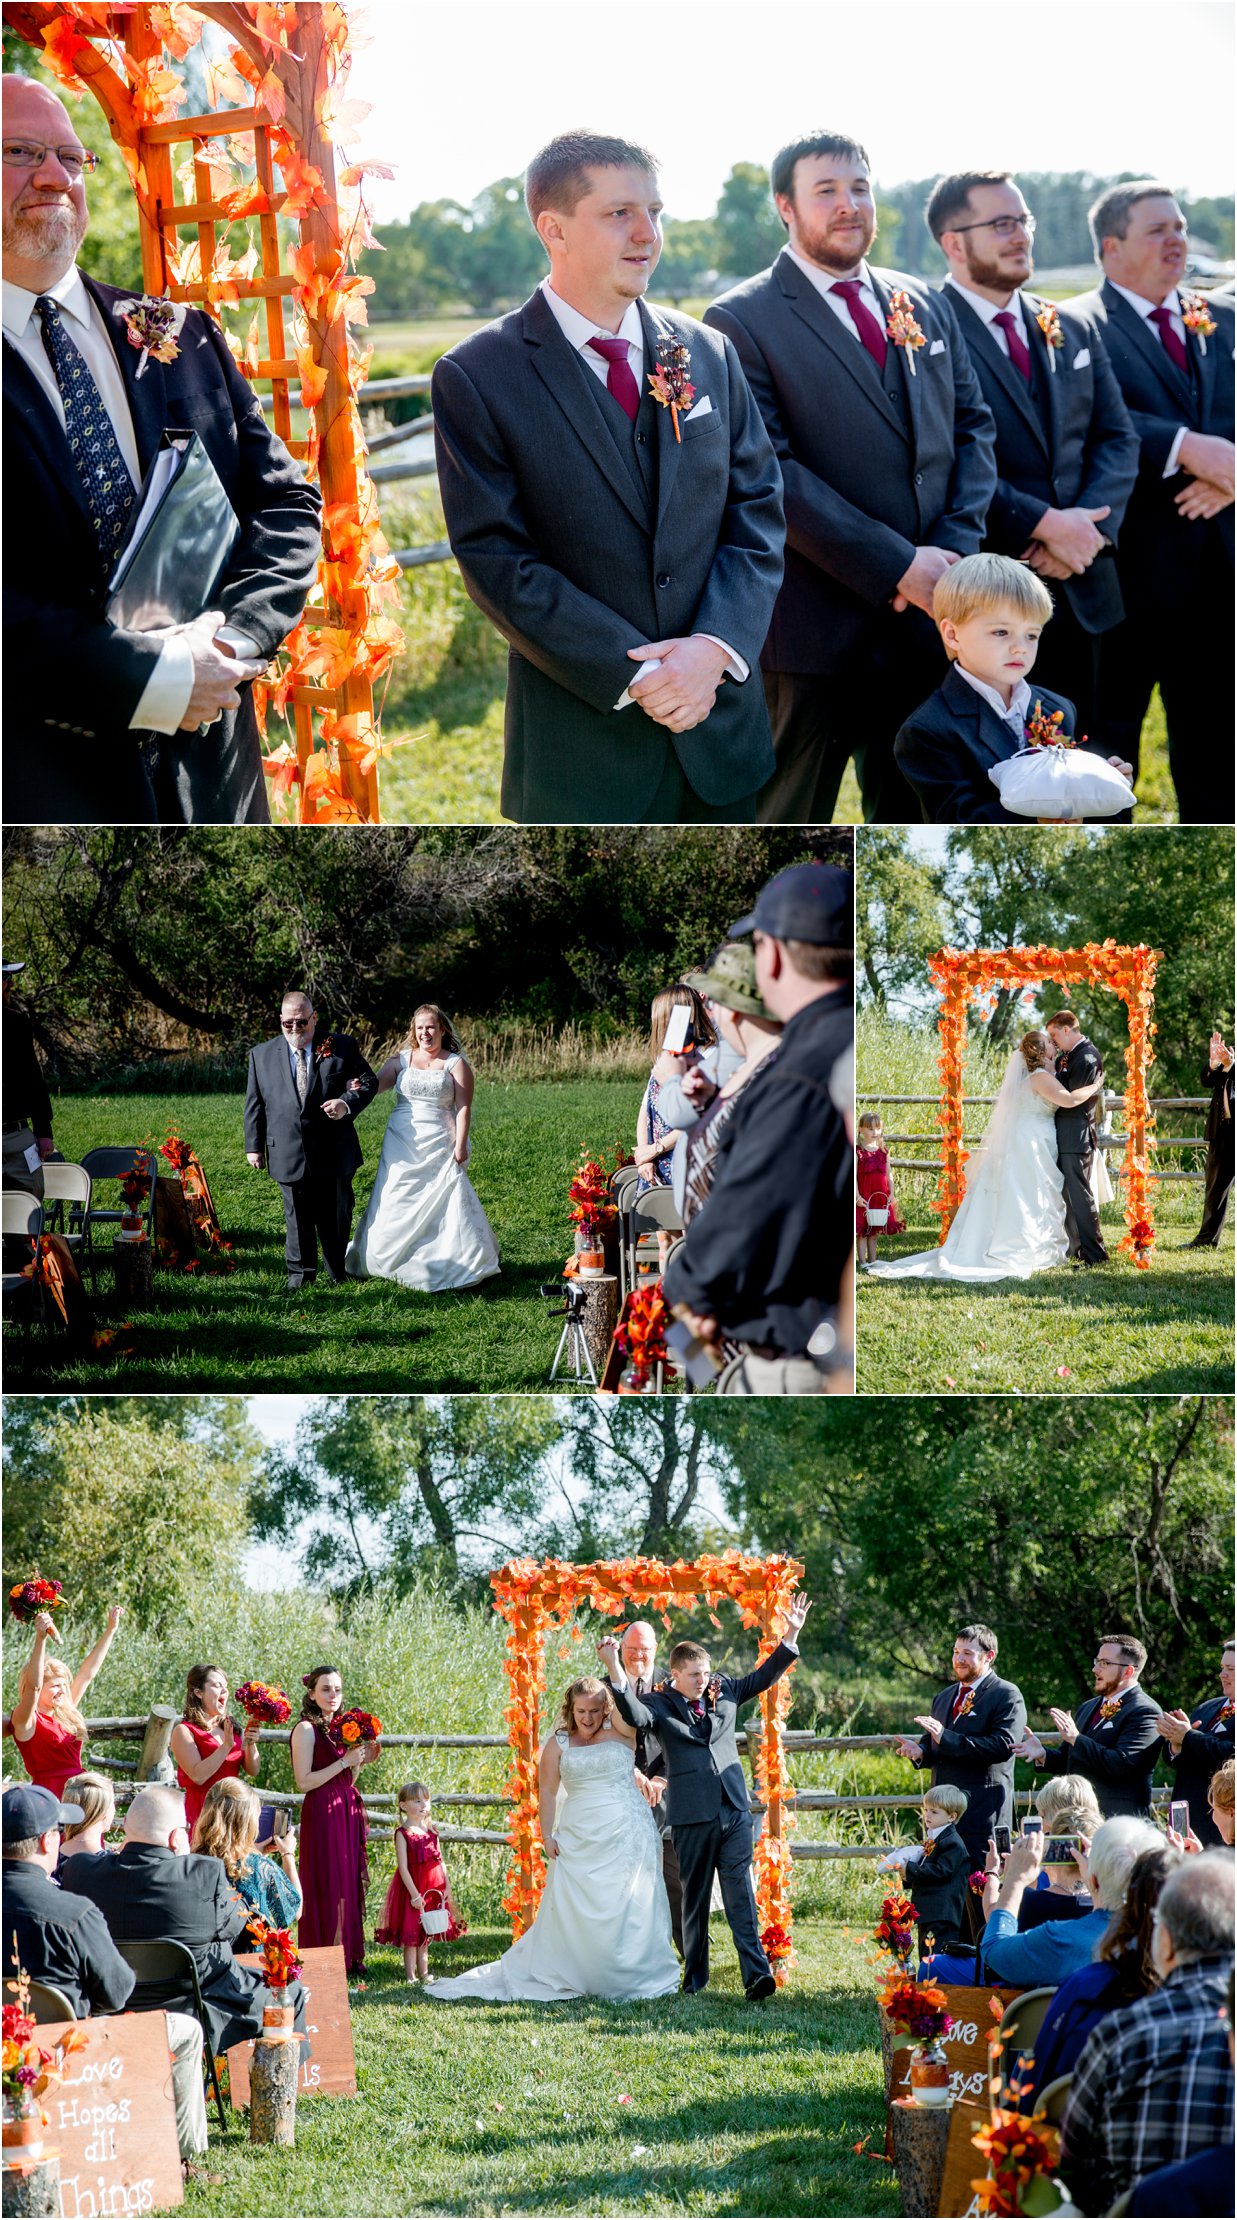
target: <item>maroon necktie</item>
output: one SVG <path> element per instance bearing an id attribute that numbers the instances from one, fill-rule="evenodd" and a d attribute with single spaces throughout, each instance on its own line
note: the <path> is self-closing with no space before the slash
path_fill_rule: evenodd
<path id="1" fill-rule="evenodd" d="M 587 344 L 605 358 L 608 365 L 607 390 L 618 402 L 633 423 L 640 407 L 640 391 L 630 366 L 628 342 L 620 337 L 592 337 Z"/>
<path id="2" fill-rule="evenodd" d="M 856 331 L 866 350 L 883 372 L 887 355 L 886 337 L 881 325 L 861 298 L 861 280 L 834 281 L 829 290 L 843 297 Z"/>
<path id="3" fill-rule="evenodd" d="M 1171 313 L 1166 307 L 1160 306 L 1149 311 L 1148 321 L 1157 325 L 1163 346 L 1174 364 L 1183 372 L 1187 371 L 1188 361 L 1186 346 L 1173 327 Z"/>
<path id="4" fill-rule="evenodd" d="M 1031 382 L 1031 357 L 1013 314 L 1009 310 L 997 312 L 992 321 L 1003 330 L 1006 337 L 1010 362 L 1027 383 Z"/>

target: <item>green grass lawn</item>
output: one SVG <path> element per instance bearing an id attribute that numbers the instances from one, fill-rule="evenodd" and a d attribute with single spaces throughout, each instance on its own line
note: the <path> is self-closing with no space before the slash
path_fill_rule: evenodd
<path id="1" fill-rule="evenodd" d="M 301 2102 L 294 2151 L 251 2147 L 244 2116 L 221 2138 L 214 2126 L 202 2174 L 187 2184 L 183 2212 L 192 2215 L 612 2214 L 811 2215 L 894 2214 L 900 2207 L 890 2167 L 853 2149 L 866 2138 L 879 2150 L 883 2127 L 882 2073 L 867 1942 L 820 1918 L 796 1926 L 799 1965 L 787 1988 L 763 2008 L 746 2004 L 724 1920 L 713 1918 L 714 1985 L 704 1995 L 624 2006 L 589 2000 L 558 2006 L 435 2005 L 405 1986 L 395 1951 L 374 1950 L 366 1988 L 352 1998 L 359 2095 Z M 510 1930 L 471 1923 L 468 1938 L 438 1951 L 438 1970 L 456 1972 L 501 1953 Z"/>
<path id="2" fill-rule="evenodd" d="M 1231 1392 L 1233 1372 L 1233 1261 L 1228 1240 L 1217 1251 L 1186 1249 L 1201 1215 L 1201 1189 L 1161 1190 L 1156 1202 L 1157 1243 L 1149 1270 L 1141 1271 L 1114 1250 L 1125 1229 L 1122 1213 L 1112 1205 L 1101 1214 L 1111 1263 L 1087 1272 L 1067 1264 L 1027 1280 L 973 1285 L 875 1279 L 859 1273 L 857 1329 L 857 1389 L 862 1393 L 943 1392 L 1050 1394 Z M 936 1245 L 939 1224 L 922 1203 L 908 1202 L 898 1193 L 912 1231 L 880 1242 L 880 1255 L 891 1259 Z"/>
<path id="3" fill-rule="evenodd" d="M 591 1078 L 574 1081 L 487 1082 L 478 1087 L 472 1179 L 497 1235 L 502 1274 L 472 1291 L 428 1295 L 377 1281 L 331 1287 L 324 1279 L 295 1298 L 286 1292 L 283 1211 L 277 1186 L 246 1165 L 239 1094 L 65 1096 L 56 1103 L 56 1136 L 70 1160 L 94 1146 L 157 1143 L 175 1129 L 199 1151 L 237 1268 L 231 1274 L 156 1272 L 153 1307 L 122 1314 L 133 1331 L 88 1360 L 70 1357 L 63 1337 L 11 1331 L 5 1341 L 9 1388 L 86 1387 L 174 1393 L 212 1387 L 250 1392 L 543 1390 L 561 1328 L 537 1294 L 538 1283 L 556 1280 L 570 1247 L 567 1190 L 583 1146 L 594 1154 L 633 1140 L 641 1083 Z M 385 1095 L 364 1114 L 358 1130 L 365 1159 L 356 1187 L 356 1224 L 370 1192 L 392 1096 Z M 100 1324 L 121 1322 L 111 1287 L 110 1238 L 101 1234 Z"/>

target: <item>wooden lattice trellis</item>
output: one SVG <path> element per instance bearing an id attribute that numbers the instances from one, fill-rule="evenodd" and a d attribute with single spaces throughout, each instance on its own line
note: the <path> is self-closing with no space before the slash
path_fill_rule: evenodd
<path id="1" fill-rule="evenodd" d="M 145 289 L 220 315 L 223 306 L 255 302 L 255 319 L 246 342 L 228 340 L 245 375 L 269 387 L 274 428 L 321 484 L 325 533 L 316 598 L 283 649 L 276 677 L 256 694 L 264 735 L 266 702 L 291 713 L 296 743 L 266 756 L 275 792 L 295 791 L 301 822 L 377 821 L 379 740 L 372 691 L 403 639 L 387 608 L 400 575 L 380 531 L 376 494 L 367 472 L 357 400 L 368 366 L 351 342 L 350 325 L 363 319 L 372 280 L 355 275 L 351 260 L 370 239 L 360 189 L 366 164 L 336 169 L 334 141 L 349 63 L 347 16 L 342 4 L 319 5 L 5 5 L 4 21 L 37 49 L 67 91 L 96 97 L 129 172 L 136 198 Z M 172 65 L 197 45 L 209 20 L 232 41 L 228 62 L 211 68 L 220 92 L 235 99 L 251 87 L 250 103 L 178 115 L 187 88 Z M 256 220 L 257 238 L 239 259 L 228 251 L 229 229 Z M 293 438 L 293 382 L 309 418 L 307 438 Z M 298 237 L 284 263 L 277 219 L 297 221 Z M 224 191 L 241 166 L 255 175 Z M 189 149 L 179 171 L 174 156 L 179 146 Z"/>

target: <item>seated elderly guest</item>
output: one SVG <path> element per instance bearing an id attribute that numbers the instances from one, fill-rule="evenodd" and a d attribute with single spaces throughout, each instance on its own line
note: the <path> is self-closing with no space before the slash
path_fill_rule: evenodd
<path id="1" fill-rule="evenodd" d="M 263 1984 L 257 1972 L 234 1961 L 233 1948 L 245 1949 L 249 1915 L 217 1858 L 190 1855 L 182 1795 L 174 1789 L 153 1786 L 141 1789 L 128 1809 L 123 1847 L 113 1859 L 91 1863 L 80 1884 L 102 1911 L 113 1939 L 119 1942 L 176 1941 L 188 1947 L 194 1956 L 215 2054 L 261 2033 Z M 192 1990 L 182 1979 L 138 1982 L 133 2008 L 192 2009 Z M 304 1998 L 298 1983 L 289 1985 L 289 2001 L 296 2005 L 296 2025 L 303 2030 Z"/>
<path id="2" fill-rule="evenodd" d="M 1234 2140 L 1234 2078 L 1222 2014 L 1231 1973 L 1234 1937 L 1234 1867 L 1229 1857 L 1214 1850 L 1186 1859 L 1163 1887 L 1156 1913 L 1151 1953 L 1160 1984 L 1151 1994 L 1106 2017 L 1090 2035 L 1075 2069 L 1062 2129 L 1061 2170 L 1077 2203 L 1088 2213 L 1103 2212 L 1150 2173 Z"/>
<path id="3" fill-rule="evenodd" d="M 133 2009 L 134 1974 L 118 1953 L 97 1906 L 85 1896 L 55 1885 L 51 1878 L 60 1851 L 62 1828 L 83 1823 L 82 1806 L 63 1803 L 44 1788 L 15 1786 L 7 1790 L 0 1804 L 3 1839 L 3 1918 L 6 1943 L 30 1978 L 51 1984 L 66 1997 L 78 2018 Z M 182 2160 L 207 2148 L 207 2127 L 202 2080 L 202 2031 L 195 2017 L 169 2011 L 165 2016 L 170 2051 L 178 2137 Z M 79 1866 L 95 1862 L 81 1857 Z"/>
<path id="4" fill-rule="evenodd" d="M 1136 1860 L 1129 1875 L 1123 1904 L 1098 1947 L 1095 1960 L 1068 1978 L 1058 1989 L 1034 2044 L 1033 2054 L 1024 2058 L 1020 2109 L 1029 2114 L 1039 2093 L 1058 2077 L 1071 2073 L 1091 2031 L 1107 2014 L 1149 1993 L 1158 1982 L 1151 1956 L 1153 1917 L 1165 1881 L 1181 1862 L 1181 1853 L 1167 1846 L 1144 1851 Z"/>
<path id="5" fill-rule="evenodd" d="M 288 1926 L 298 1917 L 303 1899 L 296 1863 L 296 1836 L 294 1830 L 259 1846 L 258 1836 L 261 1808 L 257 1794 L 243 1781 L 232 1779 L 217 1783 L 208 1791 L 191 1840 L 194 1852 L 218 1859 L 247 1910 L 275 1926 Z M 269 1847 L 280 1861 L 278 1865 L 261 1852 Z"/>
<path id="6" fill-rule="evenodd" d="M 1179 2163 L 1158 2169 L 1143 2178 L 1128 2196 L 1126 2210 L 1141 2220 L 1190 2220 L 1190 2216 L 1223 2216 L 1231 2214 L 1234 2198 L 1234 2174 L 1237 2152 L 1231 2139 Z M 1225 2009 L 1226 2030 L 1230 2059 L 1234 2057 L 1234 1975 L 1230 1968 Z"/>
<path id="7" fill-rule="evenodd" d="M 1070 1775 L 1050 1780 L 1034 1795 L 1034 1807 L 1044 1826 L 1044 1857 L 1036 1885 L 1024 1893 L 1017 1917 L 1020 1933 L 1045 1923 L 1082 1916 L 1092 1909 L 1092 1900 L 1085 1876 L 1085 1852 L 1103 1821 L 1092 1785 L 1079 1776 Z M 1061 1846 L 1070 1837 L 1077 1838 L 1082 1857 L 1063 1853 Z"/>
<path id="8" fill-rule="evenodd" d="M 1042 1869 L 1043 1841 L 1041 1836 L 1022 1837 L 1013 1847 L 1000 1880 L 990 1871 L 983 1902 L 988 1916 L 980 1948 L 990 1978 L 1019 1987 L 1056 1986 L 1090 1962 L 1120 1907 L 1133 1863 L 1142 1851 L 1161 1846 L 1163 1838 L 1149 1823 L 1127 1816 L 1103 1822 L 1088 1850 L 1082 1867 L 1091 1898 L 1091 1908 L 1085 1915 L 1047 1923 L 1027 1933 L 1018 1933 L 1018 1916 L 1023 1894 Z"/>
<path id="9" fill-rule="evenodd" d="M 110 1856 L 104 1840 L 115 1820 L 115 1797 L 112 1783 L 102 1774 L 88 1770 L 75 1776 L 66 1784 L 65 1801 L 80 1807 L 83 1816 L 80 1821 L 67 1825 L 63 1831 L 59 1863 L 55 1877 L 60 1886 L 76 1887 L 76 1876 L 87 1869 L 79 1860 Z"/>

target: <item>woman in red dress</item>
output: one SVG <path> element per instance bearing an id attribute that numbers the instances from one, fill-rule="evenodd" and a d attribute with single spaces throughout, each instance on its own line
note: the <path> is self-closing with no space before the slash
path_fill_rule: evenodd
<path id="1" fill-rule="evenodd" d="M 49 1613 L 39 1613 L 35 1620 L 35 1639 L 31 1656 L 21 1671 L 16 1702 L 8 1725 L 31 1780 L 62 1799 L 66 1780 L 82 1771 L 86 1723 L 78 1707 L 85 1692 L 101 1668 L 121 1621 L 122 1606 L 110 1606 L 105 1630 L 73 1675 L 64 1661 L 47 1655 L 48 1640 L 61 1638 Z"/>
<path id="2" fill-rule="evenodd" d="M 355 1780 L 361 1767 L 382 1755 L 376 1741 L 345 1747 L 336 1719 L 343 1706 L 342 1679 L 335 1667 L 322 1664 L 303 1677 L 302 1716 L 291 1732 L 290 1745 L 295 1784 L 302 1797 L 300 1875 L 304 1896 L 297 1936 L 301 1947 L 329 1946 L 341 1941 L 349 1974 L 364 1973 L 368 1827 Z"/>
<path id="3" fill-rule="evenodd" d="M 216 1665 L 195 1665 L 188 1670 L 183 1717 L 171 1735 L 171 1752 L 177 1768 L 177 1781 L 185 1796 L 187 1826 L 191 1837 L 208 1791 L 218 1781 L 237 1776 L 242 1770 L 254 1779 L 261 1769 L 256 1727 L 247 1722 L 243 1733 L 227 1713 L 229 1690 L 226 1677 Z"/>
<path id="4" fill-rule="evenodd" d="M 395 1832 L 396 1866 L 374 1940 L 403 1947 L 406 1980 L 413 1984 L 429 1979 L 428 1954 L 430 1939 L 420 1918 L 428 1892 L 438 1892 L 451 1921 L 440 1940 L 452 1940 L 466 1932 L 466 1926 L 459 1919 L 436 1832 L 431 1824 L 431 1790 L 421 1782 L 410 1782 L 400 1789 L 398 1800 L 400 1823 Z"/>

